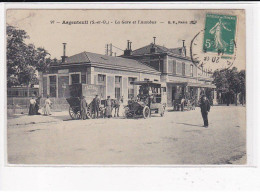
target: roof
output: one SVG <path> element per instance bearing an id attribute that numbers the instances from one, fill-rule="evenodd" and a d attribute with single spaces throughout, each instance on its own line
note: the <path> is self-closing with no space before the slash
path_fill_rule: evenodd
<path id="1" fill-rule="evenodd" d="M 151 73 L 156 74 L 160 74 L 160 72 L 151 67 L 136 60 L 132 59 L 126 59 L 128 58 L 110 56 L 94 53 L 84 51 L 84 52 L 68 57 L 62 65 L 75 64 L 75 65 L 80 64 L 91 64 L 91 66 L 98 67 L 116 69 L 132 71 L 139 72 Z"/>
<path id="2" fill-rule="evenodd" d="M 139 55 L 150 54 L 150 49 L 153 48 L 153 44 L 152 43 L 148 45 L 140 48 L 133 51 L 132 50 L 132 55 Z M 155 48 L 157 48 L 156 52 L 159 53 L 164 53 L 168 51 L 169 50 L 165 47 L 157 45 L 154 45 Z"/>
<path id="3" fill-rule="evenodd" d="M 182 48 L 184 47 L 172 48 L 166 48 L 166 47 L 151 43 L 151 44 L 148 45 L 132 51 L 132 55 L 135 56 L 142 55 L 151 54 L 150 49 L 153 47 L 157 48 L 156 49 L 156 53 L 167 53 L 168 55 L 184 59 L 189 60 L 191 60 L 190 57 L 182 55 Z"/>

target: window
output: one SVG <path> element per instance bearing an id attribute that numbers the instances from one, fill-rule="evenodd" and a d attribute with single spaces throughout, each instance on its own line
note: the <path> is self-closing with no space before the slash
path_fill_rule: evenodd
<path id="1" fill-rule="evenodd" d="M 56 85 L 57 81 L 56 76 L 49 76 L 49 93 L 50 97 L 58 97 L 56 96 L 57 92 L 57 88 Z"/>
<path id="2" fill-rule="evenodd" d="M 100 74 L 98 74 L 98 82 L 105 82 L 105 77 L 107 76 Z"/>
<path id="3" fill-rule="evenodd" d="M 182 74 L 182 64 L 179 62 L 177 62 L 177 69 L 176 73 L 178 74 Z"/>
<path id="4" fill-rule="evenodd" d="M 173 62 L 174 61 L 170 60 L 168 62 L 168 72 L 171 73 L 173 72 Z"/>
<path id="5" fill-rule="evenodd" d="M 134 89 L 130 88 L 128 90 L 128 99 L 130 99 L 134 97 Z"/>
<path id="6" fill-rule="evenodd" d="M 118 99 L 120 98 L 121 94 L 121 90 L 122 84 L 121 86 L 122 81 L 122 77 L 120 76 L 115 76 L 115 98 Z"/>
<path id="7" fill-rule="evenodd" d="M 182 75 L 185 76 L 185 63 L 183 61 L 182 66 Z"/>
<path id="8" fill-rule="evenodd" d="M 87 83 L 86 79 L 87 80 L 86 74 L 82 74 L 81 77 L 81 83 L 86 84 Z"/>
<path id="9" fill-rule="evenodd" d="M 76 84 L 80 83 L 80 74 L 71 74 L 71 84 Z"/>
<path id="10" fill-rule="evenodd" d="M 129 85 L 133 85 L 132 82 L 136 81 L 136 78 L 129 77 L 128 79 L 128 83 Z"/>
<path id="11" fill-rule="evenodd" d="M 176 74 L 176 60 L 169 60 L 168 67 L 168 72 L 171 74 Z"/>
<path id="12" fill-rule="evenodd" d="M 131 83 L 137 80 L 136 79 L 136 78 L 129 77 L 128 80 L 128 99 L 130 99 L 134 97 L 135 90 L 135 86 Z"/>
<path id="13" fill-rule="evenodd" d="M 193 77 L 194 76 L 193 71 L 193 65 L 191 63 L 190 68 L 190 76 Z"/>
<path id="14" fill-rule="evenodd" d="M 162 92 L 166 92 L 166 87 L 162 87 Z"/>
<path id="15" fill-rule="evenodd" d="M 120 76 L 115 76 L 115 83 L 121 83 L 122 77 Z"/>
<path id="16" fill-rule="evenodd" d="M 120 90 L 119 86 L 118 88 L 117 86 L 115 89 L 115 98 L 118 99 L 121 97 Z"/>
<path id="17" fill-rule="evenodd" d="M 173 69 L 172 73 L 175 74 L 176 74 L 176 60 L 173 60 L 173 64 L 171 65 L 173 65 Z"/>

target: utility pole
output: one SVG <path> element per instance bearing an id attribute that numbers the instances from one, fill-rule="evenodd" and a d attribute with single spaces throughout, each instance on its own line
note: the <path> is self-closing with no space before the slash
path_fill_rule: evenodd
<path id="1" fill-rule="evenodd" d="M 105 53 L 108 57 L 108 44 L 106 44 L 105 47 Z"/>
<path id="2" fill-rule="evenodd" d="M 113 53 L 112 48 L 112 43 L 109 44 L 110 48 L 110 55 L 111 57 Z"/>

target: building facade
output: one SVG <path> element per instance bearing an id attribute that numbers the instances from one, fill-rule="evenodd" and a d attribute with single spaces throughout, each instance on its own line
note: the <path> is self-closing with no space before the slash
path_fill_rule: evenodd
<path id="1" fill-rule="evenodd" d="M 151 67 L 160 72 L 160 82 L 166 83 L 167 91 L 167 103 L 169 107 L 172 103 L 172 101 L 178 99 L 179 97 L 184 95 L 188 97 L 188 98 L 193 97 L 198 101 L 202 90 L 209 97 L 213 104 L 216 104 L 216 96 L 215 85 L 212 84 L 213 79 L 211 74 L 206 70 L 203 69 L 203 66 L 200 70 L 191 60 L 191 58 L 186 55 L 186 47 L 183 41 L 182 47 L 176 48 L 168 48 L 155 44 L 155 42 L 143 47 L 136 50 L 131 51 L 131 42 L 128 42 L 128 46 L 124 53 L 121 57 L 137 60 Z"/>
<path id="2" fill-rule="evenodd" d="M 131 84 L 132 81 L 139 80 L 147 80 L 160 81 L 160 72 L 150 67 L 135 60 L 119 57 L 115 57 L 86 52 L 83 52 L 76 55 L 66 58 L 66 60 L 56 65 L 51 66 L 49 72 L 43 73 L 39 73 L 40 81 L 40 92 L 44 98 L 48 95 L 53 98 L 65 98 L 69 97 L 69 85 L 76 83 L 91 84 L 103 86 L 101 93 L 101 98 L 104 99 L 108 96 L 112 98 L 118 98 L 122 96 L 127 99 L 129 99 L 137 95 L 138 87 Z"/>
<path id="3" fill-rule="evenodd" d="M 186 50 L 185 46 L 179 48 L 169 49 L 155 44 L 155 42 L 139 49 L 131 51 L 131 42 L 128 42 L 124 55 L 118 57 L 110 56 L 87 52 L 83 52 L 69 57 L 65 57 L 65 50 L 61 61 L 57 65 L 53 65 L 47 73 L 39 72 L 40 93 L 44 98 L 48 95 L 53 98 L 65 98 L 69 97 L 69 85 L 76 83 L 93 84 L 102 86 L 101 98 L 104 99 L 108 96 L 115 98 L 122 96 L 127 99 L 137 96 L 138 87 L 131 84 L 132 81 L 137 81 L 148 80 L 162 83 L 166 87 L 167 97 L 167 105 L 171 106 L 173 100 L 177 99 L 182 95 L 187 95 L 192 96 L 198 99 L 200 95 L 201 90 L 205 91 L 215 103 L 215 94 L 211 76 L 204 71 L 196 67 L 192 62 L 190 58 L 186 56 Z"/>

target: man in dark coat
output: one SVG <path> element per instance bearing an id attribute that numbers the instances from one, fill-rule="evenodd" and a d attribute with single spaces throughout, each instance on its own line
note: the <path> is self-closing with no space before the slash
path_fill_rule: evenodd
<path id="1" fill-rule="evenodd" d="M 82 96 L 80 102 L 80 107 L 81 115 L 81 119 L 84 120 L 86 119 L 86 111 L 87 103 L 84 96 Z"/>
<path id="2" fill-rule="evenodd" d="M 99 95 L 96 95 L 92 102 L 93 106 L 93 107 L 95 118 L 98 118 L 99 116 L 99 112 L 100 100 L 98 96 Z"/>
<path id="3" fill-rule="evenodd" d="M 210 110 L 210 105 L 209 101 L 205 95 L 203 95 L 200 102 L 201 113 L 203 118 L 204 123 L 204 127 L 208 127 L 208 113 Z"/>

